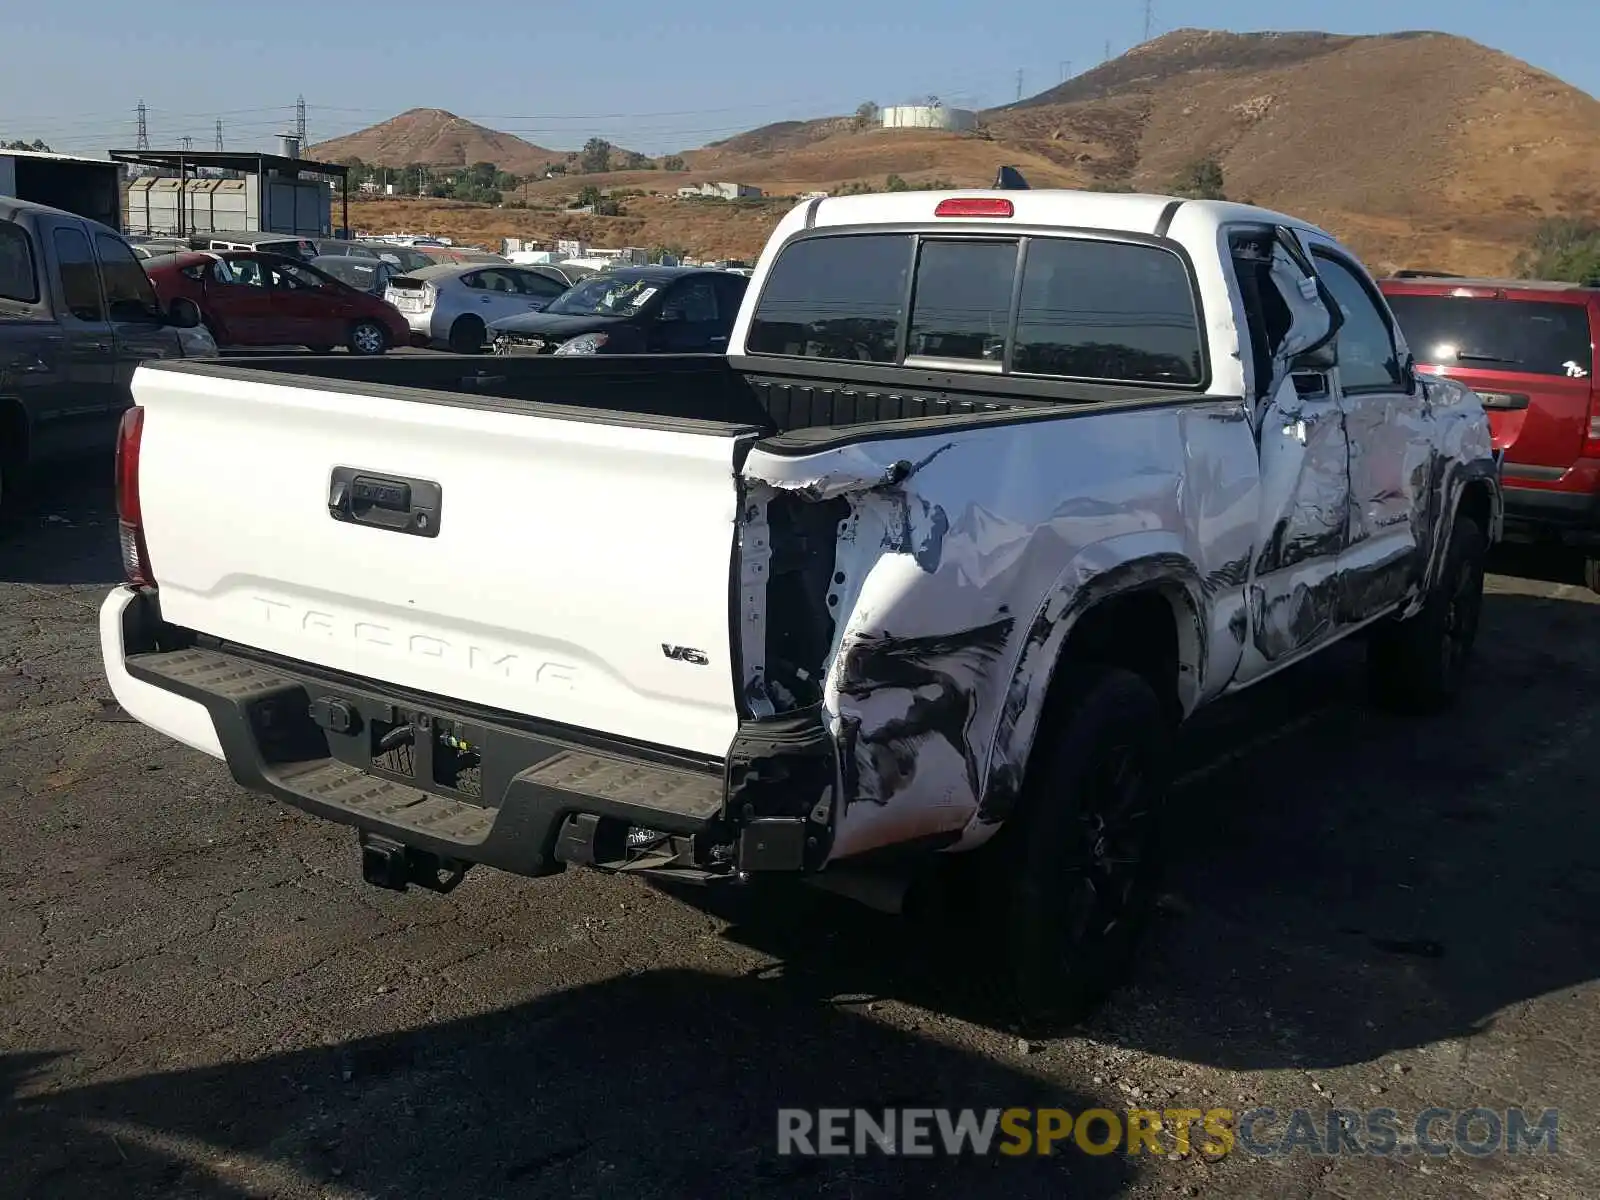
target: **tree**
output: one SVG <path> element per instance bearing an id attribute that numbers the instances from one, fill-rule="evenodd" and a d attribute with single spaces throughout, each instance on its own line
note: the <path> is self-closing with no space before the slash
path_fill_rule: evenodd
<path id="1" fill-rule="evenodd" d="M 40 139 L 35 138 L 31 143 L 21 139 L 4 142 L 0 142 L 0 149 L 41 152 L 50 152 L 52 148 Z"/>
<path id="2" fill-rule="evenodd" d="M 1222 167 L 1216 158 L 1208 157 L 1189 164 L 1174 181 L 1172 190 L 1178 195 L 1195 199 L 1226 200 Z"/>
<path id="3" fill-rule="evenodd" d="M 582 173 L 607 173 L 611 168 L 611 159 L 612 145 L 604 139 L 592 136 L 585 144 L 579 159 Z"/>
<path id="4" fill-rule="evenodd" d="M 880 110 L 878 105 L 870 100 L 859 105 L 855 111 L 853 120 L 857 129 L 865 129 L 876 125 L 880 119 Z"/>
<path id="5" fill-rule="evenodd" d="M 681 172 L 687 170 L 687 166 L 684 158 L 680 155 L 668 155 L 661 162 L 662 169 L 671 172 Z"/>
<path id="6" fill-rule="evenodd" d="M 911 190 L 912 186 L 897 174 L 891 174 L 886 177 L 884 190 L 888 192 L 901 192 Z"/>
<path id="7" fill-rule="evenodd" d="M 597 186 L 588 185 L 581 188 L 574 202 L 573 207 L 592 207 L 597 208 L 603 198 L 601 191 Z"/>
<path id="8" fill-rule="evenodd" d="M 1517 260 L 1517 270 L 1522 277 L 1579 283 L 1600 279 L 1600 223 L 1588 219 L 1560 217 L 1546 219 L 1540 223 L 1529 246 Z"/>

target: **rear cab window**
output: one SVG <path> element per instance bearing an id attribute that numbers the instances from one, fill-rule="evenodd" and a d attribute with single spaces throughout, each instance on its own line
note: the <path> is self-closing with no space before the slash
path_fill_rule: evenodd
<path id="1" fill-rule="evenodd" d="M 1439 295 L 1390 293 L 1385 298 L 1418 364 L 1579 378 L 1591 377 L 1594 372 L 1594 351 L 1588 304 L 1580 303 Z"/>
<path id="2" fill-rule="evenodd" d="M 39 300 L 37 272 L 30 237 L 18 223 L 0 220 L 0 300 L 8 300 L 31 304 Z"/>
<path id="3" fill-rule="evenodd" d="M 1150 243 L 1060 236 L 995 237 L 942 233 L 842 234 L 803 237 L 784 249 L 769 274 L 746 336 L 746 353 L 909 366 L 951 368 L 1027 377 L 1199 388 L 1205 381 L 1204 346 L 1193 279 L 1186 262 L 1170 249 Z"/>

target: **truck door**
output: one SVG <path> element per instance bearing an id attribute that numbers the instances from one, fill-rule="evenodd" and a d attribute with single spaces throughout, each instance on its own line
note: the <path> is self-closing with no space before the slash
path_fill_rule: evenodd
<path id="1" fill-rule="evenodd" d="M 1302 656 L 1339 630 L 1338 563 L 1349 542 L 1349 446 L 1341 407 L 1331 377 L 1333 340 L 1341 319 L 1298 239 L 1290 231 L 1253 227 L 1230 232 L 1231 266 L 1247 320 L 1252 403 L 1261 474 L 1261 506 L 1247 592 L 1249 628 L 1237 678 L 1244 683 Z"/>
<path id="2" fill-rule="evenodd" d="M 1341 621 L 1360 623 L 1393 607 L 1423 584 L 1430 516 L 1432 443 L 1427 435 L 1421 391 L 1403 357 L 1407 354 L 1387 307 L 1363 270 L 1335 246 L 1317 243 L 1312 250 L 1318 276 L 1340 306 L 1345 321 L 1337 339 L 1337 387 L 1350 444 L 1350 536 L 1341 571 Z"/>
<path id="3" fill-rule="evenodd" d="M 113 408 L 118 412 L 132 404 L 131 383 L 133 373 L 141 361 L 178 355 L 179 347 L 176 332 L 165 323 L 161 306 L 148 276 L 131 249 L 121 239 L 106 233 L 98 233 L 94 247 L 99 261 L 101 285 L 115 349 L 114 376 L 115 399 Z"/>
<path id="4" fill-rule="evenodd" d="M 40 222 L 41 234 L 48 238 L 55 263 L 54 279 L 67 378 L 66 402 L 35 426 L 36 445 L 40 457 L 74 454 L 112 448 L 116 422 L 122 406 L 117 399 L 114 335 L 106 316 L 97 262 L 82 223 L 67 217 L 45 217 Z"/>

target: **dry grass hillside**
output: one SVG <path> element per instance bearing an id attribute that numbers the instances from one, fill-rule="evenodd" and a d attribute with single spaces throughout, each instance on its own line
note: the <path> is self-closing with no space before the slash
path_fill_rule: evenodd
<path id="1" fill-rule="evenodd" d="M 515 136 L 490 129 L 438 108 L 417 108 L 355 133 L 312 146 L 307 151 L 307 157 L 336 162 L 358 158 L 367 163 L 398 168 L 413 164 L 433 166 L 466 166 L 479 162 L 493 162 L 503 170 L 521 175 L 541 169 L 546 164 L 564 159 L 564 153 L 543 148 Z"/>
<path id="2" fill-rule="evenodd" d="M 858 183 L 880 186 L 891 173 L 914 183 L 942 178 L 964 186 L 987 184 L 999 163 L 1017 164 L 1035 185 L 1166 190 L 1187 163 L 1213 156 L 1223 167 L 1228 195 L 1302 214 L 1337 232 L 1381 270 L 1408 265 L 1469 272 L 1505 272 L 1543 216 L 1592 215 L 1600 208 L 1600 101 L 1525 63 L 1465 39 L 1432 32 L 1360 37 L 1312 33 L 1238 34 L 1185 30 L 1163 36 L 1039 96 L 985 114 L 979 134 L 860 129 L 845 116 L 769 125 L 687 154 L 687 173 L 636 172 L 543 181 L 528 188 L 528 201 L 557 207 L 582 184 L 669 192 L 687 182 L 731 178 L 781 195 Z M 633 244 L 682 244 L 702 253 L 752 255 L 782 208 L 689 204 L 661 196 L 626 200 L 627 217 L 593 220 L 594 240 L 627 227 Z M 559 214 L 436 206 L 425 210 L 440 232 L 492 241 L 503 235 L 541 236 L 554 225 L 574 230 L 584 219 Z M 394 122 L 316 149 L 380 160 L 375 136 Z M 420 227 L 421 203 L 403 221 L 372 218 L 368 225 Z M 426 161 L 415 148 L 389 145 L 394 161 Z M 487 150 L 464 153 L 517 171 L 514 161 Z"/>

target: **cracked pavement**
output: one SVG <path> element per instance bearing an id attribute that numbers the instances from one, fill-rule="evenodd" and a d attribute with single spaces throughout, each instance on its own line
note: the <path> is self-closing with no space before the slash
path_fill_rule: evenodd
<path id="1" fill-rule="evenodd" d="M 976 1195 L 1565 1198 L 1600 1194 L 1594 1165 L 1600 950 L 1600 607 L 1560 560 L 1505 554 L 1510 574 L 1493 576 L 1473 689 L 1456 714 L 1423 722 L 1378 715 L 1361 702 L 1359 652 L 1345 647 L 1205 715 L 1187 732 L 1173 809 L 1170 889 L 1135 976 L 1086 1025 L 1066 1036 L 1023 1042 L 961 968 L 961 931 L 916 928 L 815 893 L 709 900 L 582 872 L 535 882 L 477 870 L 449 897 L 378 892 L 360 883 L 354 835 L 239 790 L 224 767 L 127 720 L 109 700 L 98 658 L 95 610 L 118 573 L 107 470 L 61 475 L 0 523 L 0 787 L 8 829 L 0 862 L 0 1194 L 26 1197 L 821 1196 Z M 1046 1160 L 787 1159 L 774 1153 L 778 1106 L 1018 1106 L 1364 1108 L 1560 1107 L 1559 1155 L 1291 1159 L 1091 1157 L 1069 1148 Z"/>

